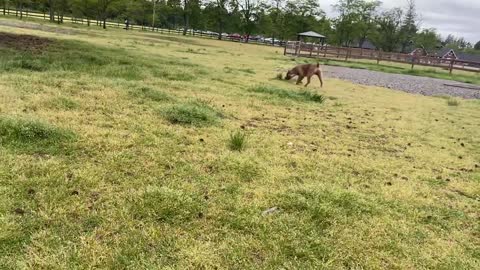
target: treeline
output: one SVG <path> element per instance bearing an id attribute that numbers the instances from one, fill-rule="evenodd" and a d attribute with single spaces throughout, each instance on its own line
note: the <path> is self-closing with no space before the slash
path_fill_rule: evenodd
<path id="1" fill-rule="evenodd" d="M 474 48 L 462 38 L 448 36 L 444 41 L 434 29 L 420 29 L 419 16 L 416 10 L 414 0 L 407 0 L 404 6 L 387 10 L 382 7 L 380 1 L 356 0 L 339 0 L 334 7 L 338 16 L 329 19 L 322 10 L 318 0 L 148 0 L 0 0 L 4 10 L 15 9 L 20 17 L 25 10 L 32 10 L 45 13 L 51 20 L 62 24 L 64 15 L 89 20 L 102 21 L 104 28 L 106 20 L 123 21 L 127 19 L 132 24 L 174 29 L 182 28 L 186 34 L 187 29 L 207 30 L 219 33 L 220 40 L 223 33 L 237 33 L 248 36 L 261 35 L 275 39 L 286 40 L 295 39 L 297 33 L 312 30 L 327 36 L 329 44 L 345 46 L 362 46 L 368 42 L 385 51 L 393 51 L 408 52 L 415 48 L 421 47 L 430 52 L 441 46 L 449 46 L 461 49 Z M 480 47 L 480 43 L 474 47 Z"/>

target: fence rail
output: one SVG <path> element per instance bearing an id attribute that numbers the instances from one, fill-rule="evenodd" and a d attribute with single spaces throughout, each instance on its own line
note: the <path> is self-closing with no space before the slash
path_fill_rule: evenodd
<path id="1" fill-rule="evenodd" d="M 48 13 L 41 13 L 34 11 L 26 10 L 24 9 L 20 14 L 20 10 L 12 9 L 5 9 L 5 12 L 1 9 L 0 15 L 21 17 L 24 18 L 33 18 L 45 20 L 50 20 Z M 242 38 L 222 35 L 220 40 L 236 42 L 242 42 L 246 43 L 271 46 L 280 47 L 284 47 L 286 43 L 283 41 L 265 41 L 257 40 L 252 38 L 247 41 L 246 39 Z M 129 24 L 128 29 L 131 30 L 137 30 L 155 32 L 166 34 L 174 34 L 183 35 L 183 29 L 173 29 L 133 24 Z M 79 18 L 71 16 L 63 16 L 61 21 L 75 24 L 79 24 L 101 26 L 103 25 L 103 21 L 95 19 Z M 219 39 L 219 35 L 215 33 L 207 31 L 189 29 L 185 34 L 189 36 L 193 36 L 212 39 Z M 125 23 L 118 21 L 106 21 L 105 23 L 106 27 L 125 28 Z"/>
<path id="2" fill-rule="evenodd" d="M 396 62 L 399 63 L 410 64 L 412 69 L 417 65 L 443 68 L 449 70 L 450 74 L 451 74 L 453 70 L 459 70 L 475 72 L 480 72 L 480 63 L 455 59 L 447 59 L 428 56 L 423 56 L 408 54 L 384 52 L 382 51 L 356 48 L 338 47 L 325 45 L 309 44 L 298 41 L 288 41 L 284 49 L 284 54 L 305 57 L 319 58 L 338 59 L 342 59 L 346 60 L 351 59 L 363 59 L 376 60 L 378 65 L 382 61 Z"/>

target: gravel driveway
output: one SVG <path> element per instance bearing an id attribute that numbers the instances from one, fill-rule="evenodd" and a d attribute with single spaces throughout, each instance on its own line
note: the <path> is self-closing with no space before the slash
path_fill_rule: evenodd
<path id="1" fill-rule="evenodd" d="M 323 66 L 325 77 L 331 77 L 349 81 L 359 84 L 366 85 L 384 87 L 401 91 L 429 96 L 440 95 L 446 95 L 471 99 L 480 99 L 480 86 L 476 85 L 463 83 L 447 80 L 400 74 L 393 74 L 367 70 L 333 66 Z M 477 88 L 475 89 L 467 89 L 469 88 Z"/>

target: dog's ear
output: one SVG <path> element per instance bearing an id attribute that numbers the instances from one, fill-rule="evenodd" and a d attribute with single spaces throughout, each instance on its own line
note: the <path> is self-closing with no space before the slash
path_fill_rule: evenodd
<path id="1" fill-rule="evenodd" d="M 317 69 L 319 66 L 319 62 L 317 62 Z"/>

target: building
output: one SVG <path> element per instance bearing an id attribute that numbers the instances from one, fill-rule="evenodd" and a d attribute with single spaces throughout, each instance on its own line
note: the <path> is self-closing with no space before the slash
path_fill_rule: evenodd
<path id="1" fill-rule="evenodd" d="M 459 51 L 455 51 L 454 49 L 447 48 L 443 48 L 435 53 L 433 56 L 440 58 L 447 59 L 453 59 L 467 61 L 480 63 L 480 55 L 471 54 Z"/>

